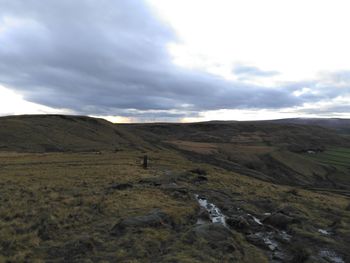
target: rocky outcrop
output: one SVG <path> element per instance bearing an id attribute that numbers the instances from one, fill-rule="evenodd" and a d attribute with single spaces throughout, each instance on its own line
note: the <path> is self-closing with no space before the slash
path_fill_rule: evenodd
<path id="1" fill-rule="evenodd" d="M 156 209 L 145 215 L 133 217 L 126 218 L 115 224 L 111 230 L 111 235 L 117 235 L 115 236 L 122 234 L 129 229 L 152 227 L 161 227 L 170 226 L 171 224 L 171 218 L 165 213 L 159 209 Z"/>
<path id="2" fill-rule="evenodd" d="M 280 212 L 277 212 L 267 217 L 262 221 L 265 223 L 271 225 L 280 229 L 282 229 L 286 230 L 288 227 L 290 225 L 298 222 L 296 219 L 288 215 L 284 214 Z"/>

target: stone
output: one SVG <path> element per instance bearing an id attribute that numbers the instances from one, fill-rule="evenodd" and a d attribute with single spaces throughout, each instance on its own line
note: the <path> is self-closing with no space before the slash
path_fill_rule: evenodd
<path id="1" fill-rule="evenodd" d="M 203 221 L 210 222 L 211 220 L 210 215 L 207 210 L 203 209 L 201 209 L 198 215 L 198 219 Z"/>
<path id="2" fill-rule="evenodd" d="M 190 172 L 195 174 L 202 175 L 207 175 L 207 173 L 204 169 L 198 168 L 190 170 Z"/>
<path id="3" fill-rule="evenodd" d="M 129 183 L 122 183 L 120 184 L 112 184 L 110 187 L 110 189 L 117 190 L 125 190 L 133 187 L 133 185 Z"/>
<path id="4" fill-rule="evenodd" d="M 244 217 L 240 216 L 234 216 L 226 219 L 226 224 L 240 232 L 248 232 L 250 228 L 250 224 L 248 222 Z"/>
<path id="5" fill-rule="evenodd" d="M 271 251 L 275 251 L 278 247 L 278 245 L 276 241 L 272 238 L 271 233 L 258 232 L 258 233 L 251 234 L 246 237 L 248 241 L 255 245 L 265 249 L 267 249 Z"/>
<path id="6" fill-rule="evenodd" d="M 277 212 L 265 218 L 263 221 L 265 223 L 281 229 L 287 229 L 287 227 L 291 224 L 296 223 L 296 220 L 292 217 L 279 212 Z"/>
<path id="7" fill-rule="evenodd" d="M 156 227 L 160 227 L 167 226 L 171 225 L 171 221 L 170 217 L 159 209 L 156 209 L 145 215 L 133 217 L 130 217 L 122 220 L 116 224 L 115 224 L 111 230 L 111 235 L 118 235 L 124 233 L 127 229 L 134 228 Z"/>
<path id="8" fill-rule="evenodd" d="M 208 181 L 208 178 L 207 177 L 203 175 L 200 175 L 198 176 L 193 179 L 193 183 L 203 183 Z"/>

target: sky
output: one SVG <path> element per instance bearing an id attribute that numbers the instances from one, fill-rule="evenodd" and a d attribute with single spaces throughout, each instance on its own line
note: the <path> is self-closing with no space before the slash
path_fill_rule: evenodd
<path id="1" fill-rule="evenodd" d="M 194 121 L 215 120 L 255 120 L 298 117 L 333 117 L 350 118 L 350 36 L 348 32 L 350 3 L 346 0 L 126 0 L 47 0 L 0 0 L 0 115 L 27 114 L 74 114 L 102 117 L 114 122 Z"/>

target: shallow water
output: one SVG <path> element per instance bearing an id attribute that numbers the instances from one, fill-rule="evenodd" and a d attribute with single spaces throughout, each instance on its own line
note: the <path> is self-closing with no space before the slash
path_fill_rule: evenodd
<path id="1" fill-rule="evenodd" d="M 322 250 L 319 252 L 319 256 L 333 263 L 345 263 L 345 261 L 338 255 L 333 251 L 327 250 Z"/>
<path id="2" fill-rule="evenodd" d="M 269 232 L 259 232 L 255 234 L 260 237 L 261 237 L 264 242 L 268 247 L 271 251 L 273 251 L 277 249 L 279 245 L 278 244 L 273 238 L 273 234 Z"/>
<path id="3" fill-rule="evenodd" d="M 208 200 L 203 197 L 200 197 L 200 196 L 196 194 L 195 197 L 201 207 L 203 208 L 209 213 L 210 219 L 212 222 L 213 223 L 217 223 L 222 224 L 226 227 L 226 223 L 225 216 L 217 206 L 212 203 L 208 202 Z M 199 224 L 203 223 L 202 220 L 197 221 L 198 225 Z"/>
<path id="4" fill-rule="evenodd" d="M 250 214 L 246 214 L 251 217 L 252 217 L 255 222 L 259 225 L 263 225 L 263 223 L 259 220 L 261 219 L 259 219 L 254 216 Z"/>
<path id="5" fill-rule="evenodd" d="M 324 235 L 331 235 L 329 234 L 331 233 L 326 230 L 322 229 L 318 229 L 318 232 Z"/>

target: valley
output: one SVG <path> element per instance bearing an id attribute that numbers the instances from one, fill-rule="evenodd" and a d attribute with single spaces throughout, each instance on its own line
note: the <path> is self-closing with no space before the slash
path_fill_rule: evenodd
<path id="1" fill-rule="evenodd" d="M 350 145 L 347 136 L 324 127 L 295 124 L 268 125 L 260 122 L 223 122 L 184 124 L 113 124 L 103 120 L 77 116 L 24 116 L 0 118 L 0 262 L 325 262 L 349 262 L 350 226 L 350 158 Z M 141 166 L 144 155 L 148 155 L 149 163 L 147 170 Z"/>

